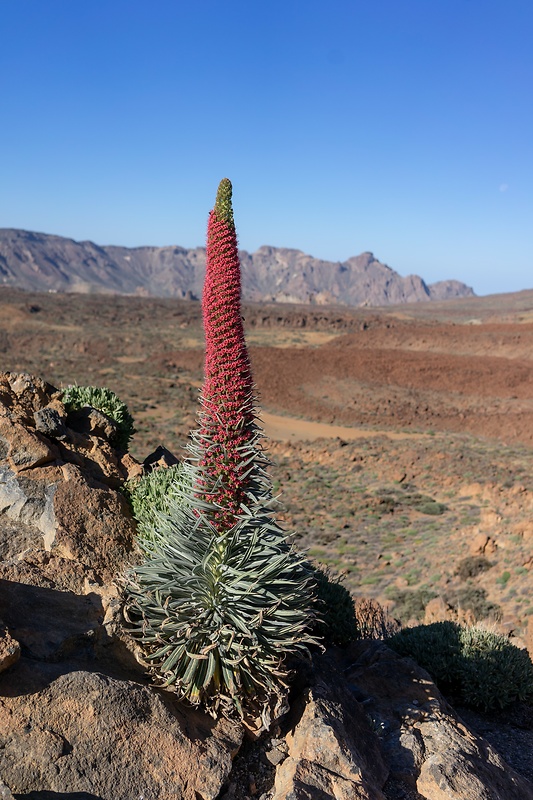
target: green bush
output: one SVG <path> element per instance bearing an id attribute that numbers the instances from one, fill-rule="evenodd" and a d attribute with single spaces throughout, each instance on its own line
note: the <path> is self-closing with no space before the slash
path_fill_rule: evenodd
<path id="1" fill-rule="evenodd" d="M 359 630 L 356 617 L 353 598 L 348 590 L 342 583 L 340 576 L 335 575 L 329 568 L 314 564 L 314 578 L 316 585 L 317 607 L 318 615 L 314 631 L 325 643 L 345 647 L 351 642 L 359 638 Z"/>
<path id="2" fill-rule="evenodd" d="M 412 620 L 420 620 L 424 615 L 426 606 L 437 594 L 431 590 L 423 588 L 412 590 L 402 590 L 392 587 L 387 593 L 387 597 L 394 602 L 393 612 L 395 617 L 401 620 L 404 624 Z"/>
<path id="3" fill-rule="evenodd" d="M 67 411 L 73 411 L 85 407 L 89 407 L 101 411 L 117 423 L 117 430 L 114 440 L 116 446 L 126 450 L 135 431 L 133 419 L 125 403 L 120 400 L 116 394 L 107 387 L 83 386 L 72 385 L 67 387 L 63 392 L 61 399 Z"/>
<path id="4" fill-rule="evenodd" d="M 405 629 L 388 640 L 388 644 L 401 655 L 411 657 L 427 670 L 443 692 L 451 695 L 465 705 L 476 709 L 487 710 L 507 707 L 518 700 L 529 702 L 533 701 L 533 665 L 527 652 L 512 645 L 506 637 L 476 626 L 464 627 L 452 622 L 438 622 L 430 625 Z"/>
<path id="5" fill-rule="evenodd" d="M 474 578 L 491 568 L 493 565 L 483 556 L 468 556 L 460 561 L 456 570 L 455 573 L 458 577 L 465 581 L 470 578 Z"/>
<path id="6" fill-rule="evenodd" d="M 180 463 L 169 467 L 154 470 L 144 475 L 137 481 L 130 481 L 124 488 L 131 505 L 132 511 L 138 526 L 138 540 L 141 547 L 145 552 L 151 551 L 158 538 L 158 532 L 161 526 L 159 522 L 161 518 L 169 515 L 173 506 L 185 504 L 190 487 L 190 476 Z"/>
<path id="7" fill-rule="evenodd" d="M 453 594 L 445 597 L 446 601 L 453 607 L 472 611 L 475 621 L 490 619 L 497 621 L 501 620 L 502 616 L 502 611 L 500 606 L 488 600 L 485 589 L 478 587 L 468 585 L 459 589 Z"/>

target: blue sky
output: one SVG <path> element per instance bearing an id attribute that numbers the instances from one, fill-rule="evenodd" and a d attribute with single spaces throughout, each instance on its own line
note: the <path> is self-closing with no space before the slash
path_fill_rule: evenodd
<path id="1" fill-rule="evenodd" d="M 481 294 L 533 288 L 533 3 L 529 0 L 273 0 L 153 0 L 1 0 L 0 5 L 0 160 L 0 226 L 42 231 L 105 244 L 203 246 L 207 216 L 222 176 L 233 180 L 236 223 L 241 247 L 252 251 L 263 244 L 296 248 L 327 260 L 343 260 L 368 249 L 403 275 L 418 273 L 428 282 L 451 278 L 463 280 Z"/>

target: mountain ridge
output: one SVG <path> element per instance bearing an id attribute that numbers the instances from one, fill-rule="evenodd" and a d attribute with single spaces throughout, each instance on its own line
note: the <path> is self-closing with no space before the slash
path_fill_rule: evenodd
<path id="1" fill-rule="evenodd" d="M 29 290 L 44 291 L 117 294 L 196 299 L 200 297 L 205 267 L 205 247 L 187 249 L 178 245 L 162 246 L 145 246 L 129 248 L 115 245 L 98 245 L 91 241 L 78 241 L 57 235 L 8 228 L 0 230 L 0 284 Z M 301 303 L 315 305 L 375 306 L 448 299 L 475 295 L 472 288 L 457 280 L 446 280 L 428 285 L 419 275 L 402 276 L 367 251 L 342 262 L 331 262 L 316 258 L 295 249 L 264 245 L 252 253 L 241 249 L 243 300 L 251 302 Z"/>

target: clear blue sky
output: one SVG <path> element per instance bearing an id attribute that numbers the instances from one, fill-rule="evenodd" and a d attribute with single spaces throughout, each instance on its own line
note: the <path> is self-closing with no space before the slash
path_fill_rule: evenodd
<path id="1" fill-rule="evenodd" d="M 263 244 L 296 248 L 327 260 L 343 260 L 368 249 L 403 275 L 418 273 L 428 282 L 449 278 L 464 280 L 480 294 L 533 288 L 533 1 L 523 0 L 151 0 L 0 0 L 0 226 L 42 231 L 105 244 L 203 246 L 206 222 L 220 178 L 228 176 L 234 184 L 234 203 L 240 246 L 251 251 Z"/>

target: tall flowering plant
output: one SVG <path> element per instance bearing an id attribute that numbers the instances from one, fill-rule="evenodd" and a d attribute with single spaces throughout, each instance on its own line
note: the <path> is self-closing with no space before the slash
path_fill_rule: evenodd
<path id="1" fill-rule="evenodd" d="M 209 711 L 244 714 L 247 707 L 260 712 L 266 728 L 272 710 L 281 707 L 287 686 L 286 655 L 304 652 L 313 639 L 308 630 L 313 619 L 313 580 L 303 556 L 297 554 L 274 518 L 267 459 L 261 446 L 262 433 L 257 424 L 252 375 L 244 336 L 240 304 L 240 268 L 231 200 L 232 184 L 225 178 L 220 184 L 214 208 L 208 222 L 206 276 L 203 297 L 203 315 L 206 341 L 205 378 L 201 396 L 198 429 L 191 434 L 188 460 L 183 463 L 179 484 L 164 513 L 154 513 L 151 525 L 143 514 L 143 537 L 140 543 L 145 553 L 145 562 L 130 572 L 127 582 L 126 617 L 133 635 L 139 639 L 146 662 L 155 679 L 194 704 L 203 704 Z"/>
<path id="2" fill-rule="evenodd" d="M 214 208 L 209 214 L 206 255 L 206 272 L 202 302 L 205 337 L 205 375 L 201 401 L 200 426 L 195 439 L 199 452 L 205 498 L 213 504 L 217 526 L 221 529 L 230 527 L 251 492 L 256 490 L 257 468 L 265 463 L 257 446 L 260 433 L 255 420 L 252 372 L 245 340 L 241 311 L 241 275 L 232 205 L 232 186 L 227 178 L 220 183 Z"/>

